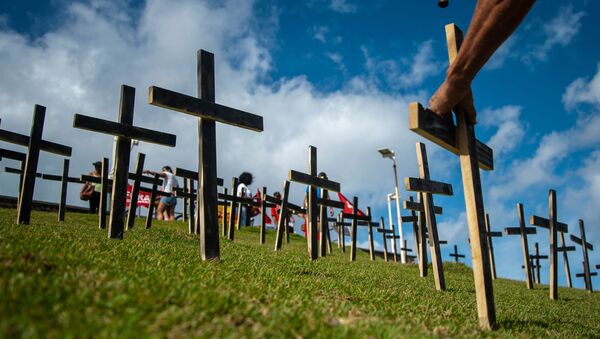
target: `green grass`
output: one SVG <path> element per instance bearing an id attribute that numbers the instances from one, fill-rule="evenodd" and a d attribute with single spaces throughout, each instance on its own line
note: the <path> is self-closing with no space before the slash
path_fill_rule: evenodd
<path id="1" fill-rule="evenodd" d="M 274 232 L 267 232 L 267 245 L 258 245 L 258 229 L 242 229 L 234 243 L 221 238 L 222 261 L 218 263 L 200 261 L 198 240 L 187 234 L 187 225 L 155 222 L 151 230 L 144 229 L 141 219 L 122 241 L 106 238 L 107 231 L 96 228 L 96 219 L 90 215 L 68 213 L 66 223 L 57 223 L 55 213 L 33 212 L 31 226 L 14 226 L 15 210 L 0 209 L 0 337 L 85 337 L 195 336 L 218 337 L 388 337 L 456 336 L 543 337 L 551 336 L 586 337 L 600 336 L 600 296 L 579 290 L 560 288 L 558 301 L 549 301 L 547 285 L 528 292 L 523 282 L 499 279 L 494 282 L 495 299 L 499 329 L 494 332 L 483 332 L 478 329 L 471 269 L 463 265 L 444 263 L 448 291 L 436 292 L 432 275 L 420 279 L 417 266 L 369 261 L 367 255 L 360 253 L 353 264 L 334 247 L 334 255 L 312 262 L 307 259 L 305 241 L 297 236 L 279 253 L 272 252 Z"/>

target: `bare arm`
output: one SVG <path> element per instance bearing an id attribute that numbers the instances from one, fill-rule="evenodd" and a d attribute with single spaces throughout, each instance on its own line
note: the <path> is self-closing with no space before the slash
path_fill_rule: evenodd
<path id="1" fill-rule="evenodd" d="M 445 80 L 429 101 L 430 109 L 439 115 L 448 114 L 454 108 L 465 111 L 471 123 L 475 123 L 475 111 L 470 91 L 471 83 L 474 78 L 491 56 L 514 31 L 524 18 L 534 4 L 536 0 L 478 0 L 469 29 L 457 57 L 448 69 Z"/>

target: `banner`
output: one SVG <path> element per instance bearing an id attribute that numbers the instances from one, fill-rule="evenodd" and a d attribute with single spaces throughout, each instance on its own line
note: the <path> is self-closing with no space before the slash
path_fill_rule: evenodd
<path id="1" fill-rule="evenodd" d="M 151 194 L 146 192 L 139 191 L 137 205 L 137 207 L 142 207 L 149 208 Z M 129 207 L 131 203 L 131 197 L 132 185 L 128 185 L 127 190 L 126 203 L 126 207 Z"/>

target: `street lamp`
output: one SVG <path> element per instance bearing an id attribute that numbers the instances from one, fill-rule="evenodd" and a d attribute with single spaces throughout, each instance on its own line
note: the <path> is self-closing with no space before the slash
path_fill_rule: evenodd
<path id="1" fill-rule="evenodd" d="M 394 151 L 387 148 L 377 150 L 383 156 L 381 157 L 391 159 L 393 162 L 393 167 L 395 183 L 395 191 L 394 198 L 396 202 L 397 220 L 397 224 L 399 232 L 399 236 L 400 244 L 403 244 L 404 239 L 403 236 L 403 231 L 400 210 L 400 197 L 398 185 L 397 169 L 397 165 Z M 401 257 L 401 263 L 406 264 L 406 251 L 400 251 Z M 396 242 L 394 238 L 393 246 L 395 249 Z M 390 219 L 390 229 L 392 224 Z"/>

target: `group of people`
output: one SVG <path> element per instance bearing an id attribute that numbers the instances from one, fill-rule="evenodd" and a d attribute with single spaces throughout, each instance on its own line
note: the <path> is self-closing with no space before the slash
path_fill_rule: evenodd
<path id="1" fill-rule="evenodd" d="M 177 199 L 175 195 L 175 190 L 179 187 L 178 182 L 170 166 L 163 166 L 160 172 L 149 170 L 144 170 L 142 173 L 152 175 L 158 175 L 162 180 L 162 185 L 160 189 L 163 192 L 169 194 L 168 196 L 162 196 L 156 201 L 150 203 L 154 203 L 157 205 L 156 212 L 156 217 L 158 220 L 175 221 L 175 208 L 177 204 Z M 80 195 L 81 200 L 89 200 L 89 213 L 98 213 L 100 198 L 101 184 L 86 182 L 82 188 Z M 94 168 L 94 170 L 88 174 L 95 177 L 101 177 L 102 169 L 102 163 L 98 161 L 92 164 Z"/>

